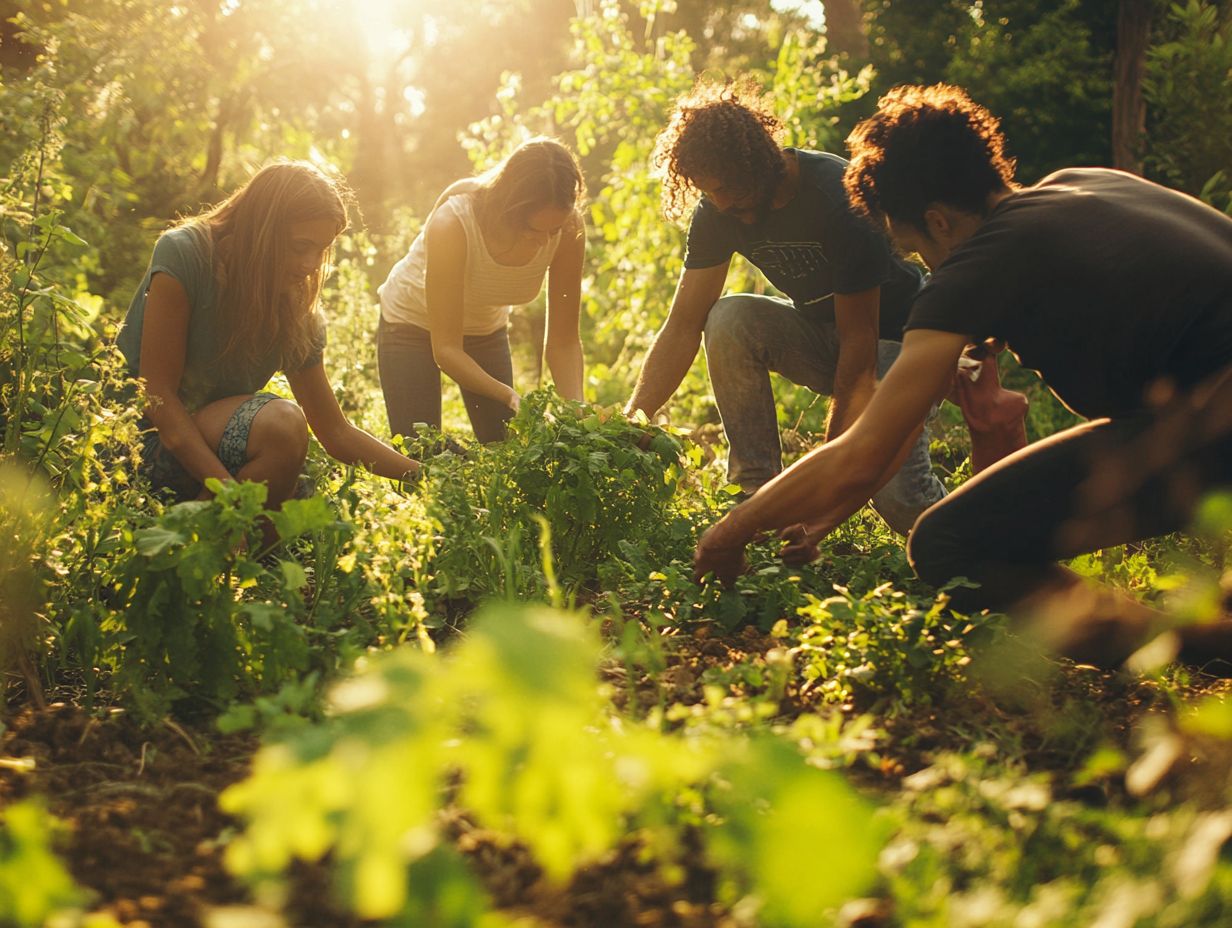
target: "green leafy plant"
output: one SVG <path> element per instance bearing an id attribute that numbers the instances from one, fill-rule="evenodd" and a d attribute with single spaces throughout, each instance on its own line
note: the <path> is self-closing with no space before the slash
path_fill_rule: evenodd
<path id="1" fill-rule="evenodd" d="M 9 804 L 0 815 L 0 923 L 15 928 L 42 928 L 54 913 L 77 906 L 83 899 L 84 895 L 53 851 L 51 844 L 53 837 L 62 830 L 61 824 L 48 814 L 42 803 L 36 800 L 25 800 Z"/>
<path id="2" fill-rule="evenodd" d="M 1075 926 L 1114 922 L 1165 925 L 1212 925 L 1220 923 L 1232 886 L 1232 868 L 1219 853 L 1220 835 L 1226 836 L 1226 811 L 1205 813 L 1186 803 L 1170 811 L 1103 808 L 1065 798 L 1048 774 L 1029 773 L 1013 762 L 996 762 L 996 747 L 987 743 L 966 756 L 947 755 L 908 778 L 898 806 L 908 816 L 881 858 L 899 917 L 912 924 L 1008 924 L 1037 917 L 1049 924 Z"/>
<path id="3" fill-rule="evenodd" d="M 955 688 L 968 684 L 965 667 L 972 661 L 966 643 L 977 630 L 1000 624 L 1000 616 L 969 618 L 948 612 L 944 595 L 930 603 L 919 603 L 887 584 L 858 596 L 840 587 L 835 595 L 823 600 L 811 594 L 799 613 L 806 622 L 799 634 L 797 646 L 804 659 L 803 674 L 806 685 L 817 684 L 828 699 L 838 700 L 887 698 L 904 707 L 919 702 L 944 702 Z"/>
<path id="4" fill-rule="evenodd" d="M 442 660 L 408 648 L 386 656 L 333 690 L 328 721 L 263 749 L 250 779 L 226 791 L 224 808 L 249 820 L 247 831 L 227 848 L 230 867 L 256 880 L 283 872 L 295 857 L 312 860 L 331 854 L 340 895 L 359 915 L 409 925 L 425 917 L 437 924 L 479 924 L 481 896 L 446 840 L 440 811 L 451 801 L 486 826 L 526 844 L 551 880 L 562 881 L 579 865 L 612 849 L 627 833 L 642 834 L 646 845 L 672 857 L 683 827 L 700 827 L 710 860 L 724 872 L 730 901 L 748 895 L 764 910 L 767 924 L 812 926 L 825 910 L 866 886 L 883 832 L 873 824 L 870 807 L 837 777 L 806 765 L 795 748 L 766 737 L 733 744 L 703 737 L 669 736 L 642 725 L 622 723 L 609 709 L 606 691 L 595 679 L 601 644 L 583 616 L 543 608 L 521 609 L 495 606 L 474 621 L 465 640 Z M 830 877 L 819 885 L 806 877 L 819 869 Z"/>
<path id="5" fill-rule="evenodd" d="M 652 551 L 691 536 L 691 526 L 673 511 L 673 497 L 682 473 L 681 444 L 673 435 L 660 429 L 635 425 L 618 414 L 573 403 L 545 390 L 526 395 L 506 442 L 473 450 L 467 456 L 443 455 L 431 461 L 421 490 L 428 501 L 428 513 L 444 527 L 433 562 L 434 586 L 445 597 L 465 597 L 475 602 L 487 596 L 546 598 L 547 588 L 536 538 L 535 515 L 545 517 L 552 536 L 552 561 L 562 584 L 573 589 L 592 585 L 630 537 Z"/>
<path id="6" fill-rule="evenodd" d="M 1232 210 L 1232 176 L 1228 175 L 1232 157 L 1232 117 L 1225 102 L 1232 91 L 1232 17 L 1224 5 L 1204 0 L 1170 3 L 1159 27 L 1160 39 L 1149 49 L 1142 91 L 1148 104 L 1147 165 L 1159 179 L 1199 197 L 1221 210 Z"/>

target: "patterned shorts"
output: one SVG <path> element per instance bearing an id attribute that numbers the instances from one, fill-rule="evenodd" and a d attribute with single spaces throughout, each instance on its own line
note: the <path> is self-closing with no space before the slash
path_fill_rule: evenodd
<path id="1" fill-rule="evenodd" d="M 156 429 L 150 426 L 143 439 L 143 457 L 145 474 L 154 488 L 169 493 L 177 502 L 193 499 L 198 496 L 203 484 L 190 474 L 177 459 L 162 446 Z M 255 394 L 237 407 L 226 424 L 216 452 L 220 461 L 234 477 L 247 462 L 247 446 L 253 418 L 267 403 L 279 398 L 275 394 L 262 392 Z"/>

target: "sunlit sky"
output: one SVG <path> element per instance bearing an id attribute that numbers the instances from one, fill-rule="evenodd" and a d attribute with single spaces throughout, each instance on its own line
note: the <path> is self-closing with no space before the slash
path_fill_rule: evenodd
<path id="1" fill-rule="evenodd" d="M 405 0 L 352 0 L 347 5 L 366 36 L 369 47 L 373 52 L 395 55 L 405 50 L 408 44 L 413 38 L 403 26 L 396 15 L 397 9 L 405 4 Z M 824 23 L 824 9 L 822 0 L 770 0 L 771 7 L 780 11 L 797 11 L 805 15 L 814 29 L 821 29 Z M 428 45 L 432 43 L 432 35 L 425 35 L 417 38 Z"/>
<path id="2" fill-rule="evenodd" d="M 824 23 L 824 10 L 822 0 L 771 0 L 771 6 L 775 9 L 781 11 L 798 11 L 807 16 L 810 24 L 815 29 L 820 29 Z"/>
<path id="3" fill-rule="evenodd" d="M 393 57 L 405 51 L 412 41 L 422 44 L 434 44 L 435 30 L 431 16 L 424 18 L 425 35 L 412 36 L 406 27 L 405 19 L 396 15 L 399 8 L 405 6 L 404 0 L 352 0 L 346 5 L 363 32 L 370 51 L 383 57 Z"/>
<path id="4" fill-rule="evenodd" d="M 421 47 L 433 45 L 437 38 L 437 23 L 433 16 L 425 15 L 408 18 L 406 8 L 407 0 L 335 0 L 351 15 L 363 34 L 370 55 L 378 60 L 392 62 L 407 52 L 413 45 Z M 824 24 L 824 10 L 822 0 L 770 0 L 770 7 L 780 11 L 795 11 L 804 15 L 814 29 L 820 30 Z M 411 115 L 416 116 L 422 113 L 424 106 L 423 94 L 419 88 L 408 85 L 404 94 L 406 104 Z M 414 33 L 410 27 L 412 23 L 416 27 Z"/>

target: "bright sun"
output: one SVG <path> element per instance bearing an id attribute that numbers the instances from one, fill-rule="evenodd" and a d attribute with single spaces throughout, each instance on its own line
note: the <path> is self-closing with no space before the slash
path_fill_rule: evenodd
<path id="1" fill-rule="evenodd" d="M 405 0 L 349 0 L 341 5 L 349 11 L 363 34 L 370 54 L 378 58 L 391 59 L 404 53 L 416 37 L 412 34 L 410 18 L 407 14 L 407 8 L 412 5 Z M 420 35 L 417 40 L 423 42 L 427 36 Z"/>

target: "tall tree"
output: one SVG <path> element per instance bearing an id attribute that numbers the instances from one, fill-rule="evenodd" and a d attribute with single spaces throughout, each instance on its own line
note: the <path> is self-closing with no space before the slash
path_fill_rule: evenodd
<path id="1" fill-rule="evenodd" d="M 1143 94 L 1143 81 L 1151 35 L 1151 27 L 1157 4 L 1156 0 L 1120 0 L 1118 5 L 1112 110 L 1112 166 L 1141 174 L 1143 164 L 1143 149 L 1146 118 L 1146 106 Z"/>
<path id="2" fill-rule="evenodd" d="M 834 52 L 852 59 L 859 60 L 867 58 L 869 51 L 869 46 L 863 11 L 858 0 L 824 0 L 825 18 L 825 29 L 830 48 Z"/>
<path id="3" fill-rule="evenodd" d="M 975 98 L 1000 115 L 1023 179 L 1030 182 L 1059 167 L 1071 164 L 1106 164 L 1110 162 L 1111 60 L 1115 45 L 1116 9 L 1104 0 L 943 0 L 924 4 L 909 0 L 862 0 L 869 32 L 869 58 L 877 71 L 874 90 L 880 91 L 899 83 L 929 83 L 945 81 L 965 86 Z M 872 94 L 845 118 L 862 116 L 876 94 Z"/>

